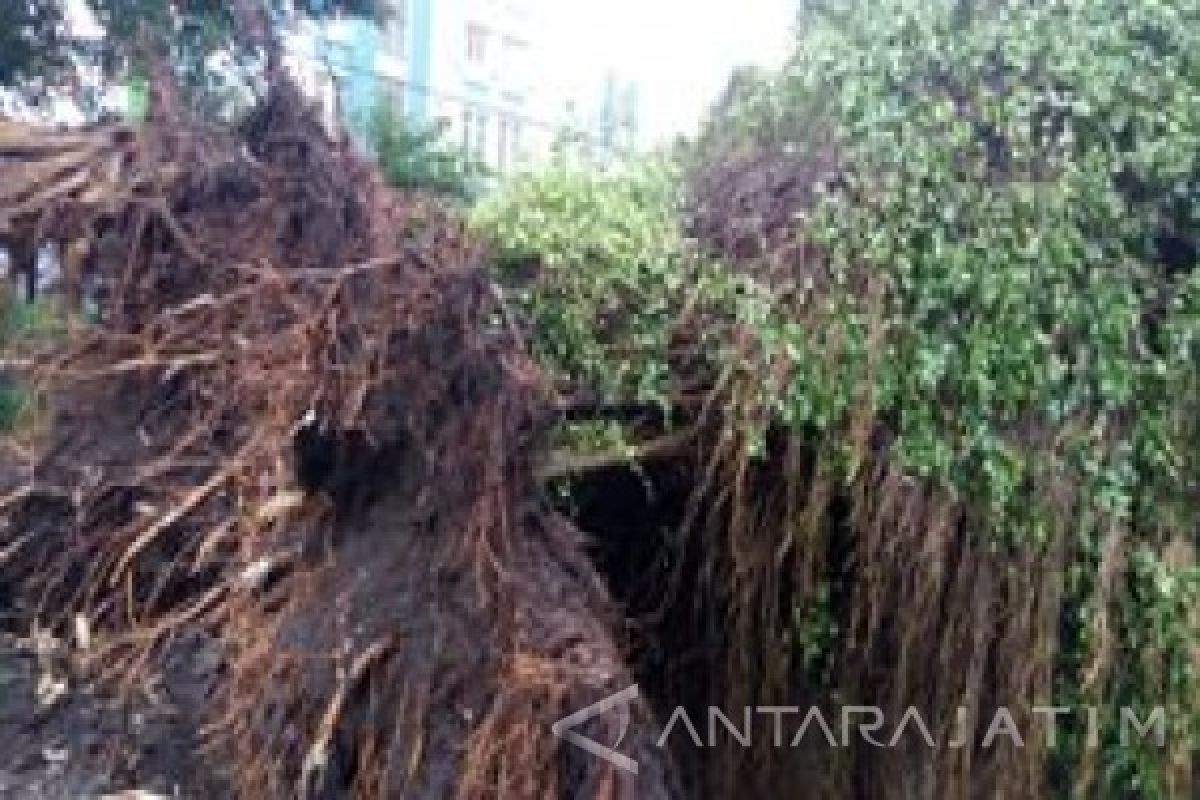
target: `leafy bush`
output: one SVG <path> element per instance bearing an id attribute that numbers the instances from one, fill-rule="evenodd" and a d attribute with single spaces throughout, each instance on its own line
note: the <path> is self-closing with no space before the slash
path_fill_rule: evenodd
<path id="1" fill-rule="evenodd" d="M 19 427 L 22 418 L 29 406 L 29 396 L 27 390 L 15 385 L 11 385 L 0 378 L 0 433 L 11 433 Z"/>
<path id="2" fill-rule="evenodd" d="M 791 210 L 807 222 L 796 229 L 819 251 L 802 288 L 818 285 L 836 331 L 817 340 L 777 318 L 777 344 L 812 364 L 779 399 L 787 418 L 828 428 L 856 403 L 867 360 L 868 282 L 886 296 L 886 354 L 871 372 L 875 407 L 901 411 L 898 449 L 916 473 L 952 479 L 1001 510 L 1024 505 L 1016 496 L 1036 465 L 1025 454 L 1031 429 L 1055 428 L 1076 417 L 1118 417 L 1121 409 L 1137 409 L 1142 460 L 1163 465 L 1181 455 L 1156 450 L 1179 416 L 1162 407 L 1179 396 L 1166 387 L 1195 373 L 1195 231 L 1193 223 L 1200 119 L 1191 14 L 1175 4 L 1147 3 L 1119 12 L 1106 3 L 997 3 L 964 17 L 962 3 L 888 2 L 886 11 L 853 2 L 836 15 L 814 14 L 794 58 L 767 95 L 748 98 L 741 123 L 777 137 L 792 108 L 815 112 L 779 146 L 795 155 L 812 153 L 817 140 L 836 154 L 835 168 L 814 178 L 810 207 Z M 1110 484 L 1124 483 L 1106 457 L 1090 463 Z M 836 364 L 823 363 L 824 339 L 844 343 Z M 1131 502 L 1127 487 L 1107 499 L 1118 506 Z M 816 403 L 813 386 L 829 384 Z"/>
<path id="3" fill-rule="evenodd" d="M 1069 594 L 1060 662 L 1062 690 L 1076 701 L 1150 706 L 1165 701 L 1181 737 L 1196 718 L 1196 616 L 1184 610 L 1198 585 L 1195 567 L 1162 556 L 1171 541 L 1197 545 L 1196 485 L 1200 485 L 1200 269 L 1200 4 L 1191 0 L 988 2 L 892 0 L 811 5 L 793 56 L 779 76 L 742 87 L 715 118 L 698 155 L 701 192 L 732 191 L 713 171 L 751 151 L 772 170 L 736 170 L 738 198 L 701 197 L 724 211 L 744 200 L 752 233 L 772 245 L 740 266 L 765 275 L 765 261 L 788 244 L 792 270 L 785 280 L 770 276 L 792 299 L 765 311 L 760 328 L 769 359 L 788 363 L 787 378 L 764 391 L 778 418 L 837 440 L 865 406 L 890 427 L 889 452 L 909 473 L 948 487 L 981 513 L 993 547 L 1052 549 L 1067 536 L 1074 564 L 1064 576 Z M 1164 753 L 1118 747 L 1110 735 L 1103 754 L 1105 796 L 1168 796 Z M 1097 576 L 1112 541 L 1136 555 L 1138 565 L 1115 587 Z M 1116 665 L 1106 685 L 1084 685 L 1083 674 L 1104 661 Z M 791 163 L 796 181 L 777 192 L 781 166 Z M 1080 758 L 1080 739 L 1067 739 L 1065 760 Z M 709 238 L 728 257 L 737 238 Z M 1105 624 L 1118 630 L 1116 651 L 1107 650 Z M 776 229 L 788 218 L 796 221 L 782 242 Z M 844 477 L 853 476 L 853 459 L 841 464 Z M 708 222 L 730 226 L 727 213 Z"/>
<path id="4" fill-rule="evenodd" d="M 697 306 L 721 339 L 708 354 L 741 372 L 760 446 L 769 426 L 781 426 L 811 444 L 825 473 L 847 486 L 857 480 L 866 449 L 901 470 L 909 482 L 955 498 L 973 547 L 1001 558 L 1062 558 L 1060 619 L 1052 656 L 1056 701 L 1080 705 L 1167 707 L 1174 750 L 1120 741 L 1112 714 L 1094 755 L 1078 730 L 1060 736 L 1049 780 L 1063 795 L 1169 797 L 1174 758 L 1196 728 L 1200 519 L 1200 223 L 1200 3 L 1195 0 L 1000 0 L 974 3 L 957 0 L 809 3 L 793 55 L 778 75 L 740 74 L 690 155 L 689 196 L 683 201 L 673 171 L 660 165 L 595 173 L 562 164 L 512 182 L 477 211 L 476 222 L 500 247 L 502 281 L 531 328 L 538 353 L 567 385 L 596 387 L 604 396 L 670 399 L 671 328 Z M 799 658 L 829 671 L 828 651 L 840 646 L 823 602 L 796 599 Z M 698 239 L 707 257 L 693 254 L 684 231 Z M 786 530 L 780 552 L 797 545 Z"/>
<path id="5" fill-rule="evenodd" d="M 477 195 L 486 176 L 486 167 L 467 158 L 458 147 L 446 141 L 442 132 L 438 128 L 418 126 L 385 106 L 380 106 L 374 111 L 368 127 L 369 146 L 377 159 L 387 181 L 394 187 L 406 189 L 423 189 L 466 201 Z"/>
<path id="6" fill-rule="evenodd" d="M 57 336 L 62 333 L 64 325 L 63 317 L 51 301 L 38 300 L 32 301 L 9 300 L 0 305 L 0 346 L 9 347 L 34 340 Z"/>
<path id="7" fill-rule="evenodd" d="M 510 178 L 476 208 L 472 222 L 495 244 L 498 277 L 510 301 L 528 324 L 537 356 L 570 391 L 611 402 L 667 402 L 666 369 L 671 328 L 689 292 L 689 268 L 678 215 L 680 197 L 676 173 L 668 162 L 657 160 L 630 162 L 602 170 L 561 158 L 544 168 Z"/>
<path id="8" fill-rule="evenodd" d="M 46 338 L 60 336 L 63 330 L 63 320 L 61 314 L 49 303 L 40 301 L 28 302 L 9 299 L 0 306 L 0 352 L 8 354 L 18 354 L 22 347 Z M 26 418 L 32 407 L 32 397 L 30 391 L 18 377 L 8 374 L 0 374 L 0 433 L 10 433 L 17 429 Z"/>

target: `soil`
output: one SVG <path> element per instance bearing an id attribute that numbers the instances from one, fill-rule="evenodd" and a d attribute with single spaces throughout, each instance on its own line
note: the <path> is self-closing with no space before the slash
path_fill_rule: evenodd
<path id="1" fill-rule="evenodd" d="M 61 660 L 39 656 L 28 640 L 5 634 L 0 640 L 0 798 L 7 800 L 150 800 L 154 798 L 214 798 L 231 796 L 224 779 L 200 767 L 196 744 L 196 709 L 212 682 L 210 650 L 195 643 L 178 646 L 162 685 L 137 702 L 121 702 L 95 688 Z M 62 687 L 61 695 L 49 700 L 56 692 L 52 684 Z"/>

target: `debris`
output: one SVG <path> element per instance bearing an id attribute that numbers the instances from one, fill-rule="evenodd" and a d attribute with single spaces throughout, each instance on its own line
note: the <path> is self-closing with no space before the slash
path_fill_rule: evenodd
<path id="1" fill-rule="evenodd" d="M 42 755 L 45 761 L 56 764 L 64 763 L 68 760 L 69 754 L 67 750 L 63 748 L 43 748 Z"/>
<path id="2" fill-rule="evenodd" d="M 269 558 L 264 557 L 258 559 L 244 569 L 239 577 L 238 583 L 244 590 L 257 590 L 263 587 L 273 565 Z"/>
<path id="3" fill-rule="evenodd" d="M 78 613 L 73 616 L 73 628 L 76 646 L 79 650 L 86 651 L 90 649 L 92 641 L 91 626 L 87 616 L 83 614 Z"/>
<path id="4" fill-rule="evenodd" d="M 56 676 L 48 671 L 41 671 L 39 675 L 36 688 L 36 694 L 39 705 L 44 708 L 52 707 L 66 694 L 68 686 L 67 680 Z"/>
<path id="5" fill-rule="evenodd" d="M 268 523 L 300 507 L 305 497 L 304 493 L 299 491 L 284 491 L 271 497 L 259 510 L 258 518 L 261 523 Z"/>

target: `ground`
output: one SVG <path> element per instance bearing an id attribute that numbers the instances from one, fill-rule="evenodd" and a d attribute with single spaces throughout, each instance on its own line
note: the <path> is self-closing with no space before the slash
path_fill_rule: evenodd
<path id="1" fill-rule="evenodd" d="M 0 635 L 0 797 L 4 800 L 149 800 L 153 798 L 193 798 L 226 797 L 221 778 L 199 765 L 194 708 L 201 702 L 214 666 L 205 649 L 194 646 L 177 648 L 179 653 L 159 698 L 121 703 L 97 691 L 61 658 L 39 658 L 29 638 Z"/>

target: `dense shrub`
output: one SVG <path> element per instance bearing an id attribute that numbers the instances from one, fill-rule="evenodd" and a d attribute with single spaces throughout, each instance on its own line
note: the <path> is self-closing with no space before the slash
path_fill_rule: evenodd
<path id="1" fill-rule="evenodd" d="M 402 189 L 421 189 L 465 201 L 477 195 L 485 178 L 485 168 L 466 157 L 461 149 L 448 142 L 442 131 L 436 128 L 417 124 L 391 111 L 387 106 L 379 106 L 372 115 L 367 125 L 368 144 L 379 165 L 385 178 L 391 186 Z"/>
<path id="2" fill-rule="evenodd" d="M 719 253 L 760 271 L 783 251 L 791 255 L 790 302 L 767 312 L 763 340 L 792 366 L 768 399 L 782 420 L 832 433 L 831 442 L 865 403 L 887 424 L 890 454 L 909 473 L 948 487 L 984 515 L 983 535 L 997 547 L 1054 550 L 1065 536 L 1071 541 L 1057 691 L 1077 702 L 1167 705 L 1178 742 L 1195 725 L 1196 575 L 1193 552 L 1197 541 L 1200 285 L 1197 254 L 1200 214 L 1200 4 L 1193 2 L 893 2 L 824 4 L 805 18 L 796 52 L 781 74 L 741 92 L 706 134 L 696 174 L 699 234 Z M 1165 754 L 1121 746 L 1106 732 L 1101 786 L 1111 795 L 1167 796 Z M 740 202 L 751 233 L 772 244 L 762 252 L 737 252 L 737 214 L 725 213 Z M 1083 757 L 1081 740 L 1069 737 L 1059 746 L 1065 761 Z M 819 308 L 820 329 L 794 323 Z M 734 158 L 750 166 L 724 178 Z M 848 458 L 840 468 L 850 478 L 856 461 Z"/>
<path id="3" fill-rule="evenodd" d="M 512 177 L 474 211 L 474 223 L 495 245 L 497 275 L 513 307 L 517 309 L 530 330 L 537 355 L 569 392 L 614 402 L 639 400 L 665 403 L 669 335 L 689 287 L 685 286 L 691 275 L 678 217 L 680 191 L 675 170 L 665 161 L 631 162 L 604 170 L 564 158 L 547 167 Z"/>

